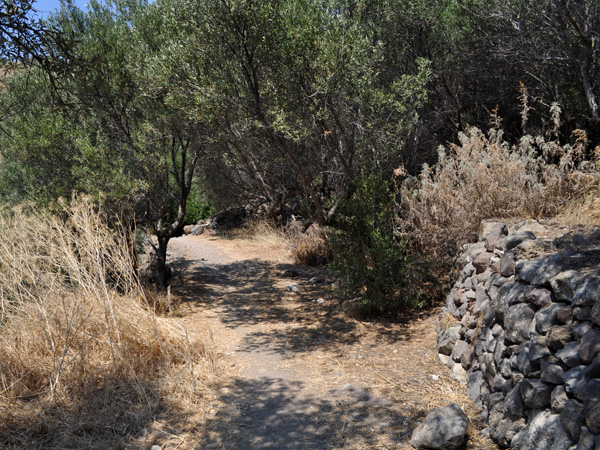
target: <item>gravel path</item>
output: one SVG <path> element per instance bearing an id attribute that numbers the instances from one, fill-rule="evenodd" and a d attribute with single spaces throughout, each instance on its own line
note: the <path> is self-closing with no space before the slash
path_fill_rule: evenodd
<path id="1" fill-rule="evenodd" d="M 189 328 L 211 328 L 218 349 L 224 356 L 227 383 L 219 393 L 217 412 L 204 422 L 204 432 L 195 449 L 342 449 L 385 448 L 407 449 L 411 431 L 431 407 L 448 404 L 439 395 L 460 396 L 463 389 L 448 378 L 437 360 L 433 339 L 435 328 L 433 316 L 410 325 L 361 322 L 342 316 L 329 283 L 311 285 L 308 281 L 318 273 L 313 268 L 295 267 L 282 251 L 267 251 L 245 243 L 207 236 L 187 237 L 172 239 L 170 246 L 170 261 L 179 273 L 172 291 L 183 300 L 181 324 Z M 285 269 L 295 269 L 301 274 L 293 279 L 281 276 Z M 301 288 L 299 293 L 288 292 L 285 287 L 294 282 Z"/>

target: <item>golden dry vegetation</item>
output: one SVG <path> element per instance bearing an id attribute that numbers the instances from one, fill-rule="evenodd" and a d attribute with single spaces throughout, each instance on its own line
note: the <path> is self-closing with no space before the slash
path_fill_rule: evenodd
<path id="1" fill-rule="evenodd" d="M 199 330 L 192 334 L 168 319 L 158 317 L 148 308 L 144 294 L 132 272 L 132 263 L 124 235 L 111 228 L 85 199 L 75 199 L 69 207 L 61 207 L 58 214 L 30 207 L 4 208 L 0 215 L 0 229 L 4 230 L 0 250 L 0 446 L 7 448 L 116 448 L 145 441 L 156 423 L 177 413 L 201 414 L 209 408 L 208 397 L 218 378 L 218 365 L 209 339 Z"/>

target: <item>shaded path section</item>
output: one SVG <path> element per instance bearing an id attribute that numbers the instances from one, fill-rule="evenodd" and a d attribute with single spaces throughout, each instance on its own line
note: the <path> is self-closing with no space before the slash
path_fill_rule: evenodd
<path id="1" fill-rule="evenodd" d="M 188 328 L 203 327 L 212 329 L 216 345 L 224 356 L 228 381 L 220 393 L 218 412 L 206 421 L 198 449 L 336 449 L 385 448 L 408 449 L 409 434 L 431 406 L 430 390 L 440 381 L 450 384 L 437 360 L 434 341 L 435 326 L 432 318 L 426 319 L 417 329 L 390 323 L 367 324 L 341 316 L 330 283 L 308 283 L 318 272 L 311 268 L 294 266 L 281 252 L 273 254 L 261 253 L 244 245 L 209 236 L 173 238 L 170 249 L 171 264 L 180 272 L 172 291 L 183 300 L 181 323 Z M 296 279 L 283 278 L 282 271 L 293 268 L 301 273 Z M 288 292 L 285 287 L 297 282 L 299 293 Z"/>

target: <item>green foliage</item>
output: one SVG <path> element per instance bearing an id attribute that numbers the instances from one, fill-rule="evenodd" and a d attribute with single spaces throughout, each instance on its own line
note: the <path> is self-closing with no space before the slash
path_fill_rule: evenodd
<path id="1" fill-rule="evenodd" d="M 341 279 L 341 288 L 346 295 L 359 298 L 366 312 L 382 312 L 397 311 L 418 305 L 416 292 L 410 285 L 412 265 L 410 256 L 406 249 L 406 242 L 399 239 L 396 234 L 397 211 L 395 207 L 395 196 L 384 179 L 376 176 L 370 176 L 360 182 L 355 196 L 343 205 L 337 225 L 337 229 L 332 233 L 333 259 L 331 266 Z"/>
<path id="2" fill-rule="evenodd" d="M 201 220 L 205 220 L 211 216 L 216 212 L 211 201 L 207 199 L 205 195 L 195 187 L 193 187 L 189 195 L 187 202 L 185 221 L 185 224 L 194 224 Z"/>

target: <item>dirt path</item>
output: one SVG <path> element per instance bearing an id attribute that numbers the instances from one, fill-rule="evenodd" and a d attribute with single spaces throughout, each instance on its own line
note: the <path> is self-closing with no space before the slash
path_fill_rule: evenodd
<path id="1" fill-rule="evenodd" d="M 458 401 L 476 421 L 476 410 L 464 394 L 464 388 L 451 380 L 437 359 L 435 348 L 435 316 L 416 318 L 409 324 L 358 321 L 342 315 L 329 280 L 311 284 L 310 279 L 323 275 L 311 268 L 293 266 L 285 250 L 240 240 L 230 240 L 208 236 L 174 238 L 170 245 L 171 261 L 179 273 L 172 290 L 182 301 L 179 322 L 189 329 L 210 329 L 223 360 L 225 385 L 219 392 L 211 415 L 205 418 L 196 438 L 186 441 L 190 448 L 223 449 L 408 449 L 411 431 L 431 408 Z M 470 427 L 471 443 L 467 448 L 488 448 L 480 438 L 475 424 Z M 289 268 L 300 272 L 296 278 L 283 277 L 283 272 Z M 285 290 L 292 282 L 297 284 L 299 292 Z"/>

